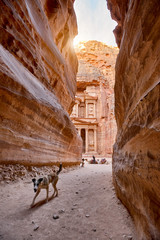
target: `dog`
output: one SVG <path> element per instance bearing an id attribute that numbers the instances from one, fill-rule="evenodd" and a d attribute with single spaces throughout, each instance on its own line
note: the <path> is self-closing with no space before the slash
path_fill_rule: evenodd
<path id="1" fill-rule="evenodd" d="M 84 158 L 83 158 L 80 164 L 80 167 L 84 167 L 85 162 L 84 164 Z"/>
<path id="2" fill-rule="evenodd" d="M 48 202 L 49 188 L 49 184 L 51 183 L 53 187 L 54 191 L 52 196 L 53 198 L 55 193 L 55 197 L 58 196 L 58 190 L 56 186 L 56 185 L 58 181 L 58 176 L 62 169 L 62 163 L 60 163 L 59 170 L 57 172 L 55 171 L 51 174 L 42 178 L 37 179 L 39 180 L 34 179 L 36 178 L 32 179 L 32 181 L 34 185 L 34 192 L 36 192 L 35 196 L 34 196 L 31 206 L 32 208 L 35 202 L 36 197 L 38 196 L 41 190 L 42 189 L 46 189 L 46 202 Z"/>

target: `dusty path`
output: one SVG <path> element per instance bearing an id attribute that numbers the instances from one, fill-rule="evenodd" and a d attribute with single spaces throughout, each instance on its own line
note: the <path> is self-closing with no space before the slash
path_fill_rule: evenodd
<path id="1" fill-rule="evenodd" d="M 75 170 L 60 174 L 60 178 L 58 183 L 59 193 L 59 197 L 52 199 L 45 205 L 42 200 L 45 198 L 46 191 L 42 190 L 37 200 L 40 204 L 31 209 L 29 207 L 34 195 L 32 184 L 27 178 L 25 181 L 20 180 L 16 183 L 9 184 L 0 186 L 0 239 L 5 240 L 88 240 L 121 240 L 132 239 L 136 240 L 133 224 L 126 210 L 116 197 L 114 191 L 112 184 L 112 175 L 111 164 L 107 165 L 87 165 L 83 168 L 78 168 Z M 59 215 L 58 219 L 53 219 L 53 215 Z"/>

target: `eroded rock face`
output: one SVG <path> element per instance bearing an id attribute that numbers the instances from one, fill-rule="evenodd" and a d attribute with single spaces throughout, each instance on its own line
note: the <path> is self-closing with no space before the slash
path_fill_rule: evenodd
<path id="1" fill-rule="evenodd" d="M 0 134 L 1 138 L 0 147 L 0 163 L 18 163 L 26 165 L 40 165 L 45 164 L 49 165 L 58 161 L 67 162 L 75 162 L 80 160 L 81 156 L 81 141 L 77 134 L 74 126 L 70 120 L 69 115 L 72 110 L 76 88 L 77 59 L 72 46 L 72 41 L 77 32 L 77 28 L 75 15 L 73 7 L 73 0 L 53 0 L 42 0 L 34 1 L 30 0 L 10 1 L 5 0 L 0 2 L 1 9 L 0 20 L 1 31 L 0 38 L 0 68 L 1 72 L 0 79 Z"/>
<path id="2" fill-rule="evenodd" d="M 121 28 L 121 35 L 116 35 L 120 47 L 120 51 L 117 59 L 116 68 L 115 99 L 115 110 L 118 132 L 116 142 L 114 146 L 113 163 L 113 178 L 116 190 L 118 196 L 126 206 L 135 220 L 139 235 L 139 239 L 160 239 L 160 190 L 159 186 L 160 178 L 160 30 L 160 4 L 158 0 L 150 1 L 140 1 L 136 0 L 128 1 L 123 1 L 123 5 L 119 0 L 108 0 L 108 6 L 112 13 L 112 17 L 117 20 L 118 24 Z"/>

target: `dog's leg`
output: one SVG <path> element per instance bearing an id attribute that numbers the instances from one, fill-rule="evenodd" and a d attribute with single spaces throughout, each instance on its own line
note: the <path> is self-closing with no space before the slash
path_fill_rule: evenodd
<path id="1" fill-rule="evenodd" d="M 58 181 L 58 177 L 55 181 L 54 179 L 54 183 L 53 181 L 52 184 L 54 191 L 52 196 L 53 198 L 55 193 L 56 193 L 55 197 L 58 196 L 58 191 L 56 185 Z"/>
<path id="2" fill-rule="evenodd" d="M 48 201 L 49 189 L 49 185 L 46 189 L 46 204 Z"/>
<path id="3" fill-rule="evenodd" d="M 56 194 L 55 197 L 59 196 L 58 195 L 58 190 L 56 186 L 57 185 L 54 186 Z"/>
<path id="4" fill-rule="evenodd" d="M 40 189 L 38 189 L 34 197 L 32 202 L 31 207 L 33 207 L 36 197 L 39 195 L 40 191 Z"/>

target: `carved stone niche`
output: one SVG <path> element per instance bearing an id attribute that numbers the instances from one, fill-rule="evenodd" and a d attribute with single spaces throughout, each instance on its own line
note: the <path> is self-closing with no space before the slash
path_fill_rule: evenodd
<path id="1" fill-rule="evenodd" d="M 81 102 L 78 107 L 78 117 L 83 118 L 85 118 L 85 114 L 86 116 L 85 112 L 86 106 L 85 108 L 85 103 L 83 102 Z"/>

